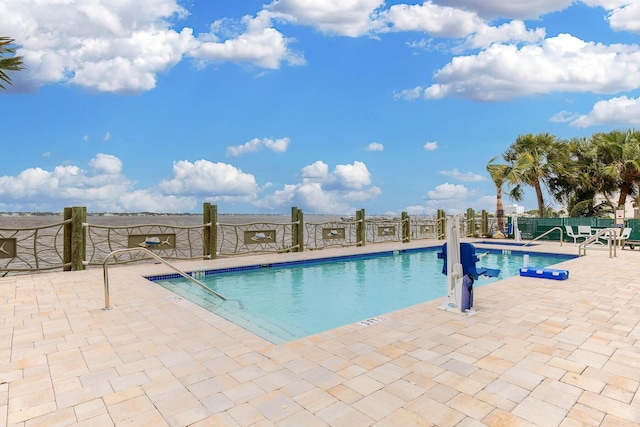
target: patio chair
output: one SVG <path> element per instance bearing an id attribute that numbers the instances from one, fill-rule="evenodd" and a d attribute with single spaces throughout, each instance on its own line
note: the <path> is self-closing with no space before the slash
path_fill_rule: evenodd
<path id="1" fill-rule="evenodd" d="M 614 241 L 613 243 L 620 246 L 620 247 L 624 247 L 626 240 L 628 240 L 632 231 L 632 228 L 623 228 L 620 232 L 620 234 L 616 235 L 613 237 Z M 599 237 L 599 238 L 608 243 L 611 238 L 611 236 L 607 233 L 603 234 L 605 235 Z"/>
<path id="2" fill-rule="evenodd" d="M 592 233 L 592 231 L 591 226 L 580 226 L 579 224 L 578 229 L 578 236 L 586 238 L 591 237 Z"/>
<path id="3" fill-rule="evenodd" d="M 566 235 L 569 237 L 573 238 L 574 243 L 576 243 L 578 238 L 582 238 L 580 237 L 587 238 L 584 236 L 582 236 L 578 234 L 574 234 L 573 229 L 571 226 L 565 226 Z"/>

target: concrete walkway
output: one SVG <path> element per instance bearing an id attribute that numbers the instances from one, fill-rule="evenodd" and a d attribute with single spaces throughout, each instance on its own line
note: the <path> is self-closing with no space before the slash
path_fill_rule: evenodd
<path id="1" fill-rule="evenodd" d="M 369 326 L 355 324 L 276 346 L 140 277 L 166 270 L 154 264 L 110 269 L 112 310 L 105 311 L 102 270 L 7 277 L 0 279 L 0 427 L 9 426 L 273 426 L 559 426 L 636 426 L 640 424 L 640 252 L 626 249 L 611 259 L 606 251 L 589 250 L 587 256 L 559 264 L 570 271 L 570 279 L 561 281 L 515 277 L 475 289 L 476 316 L 465 316 L 438 310 L 441 299 L 387 314 L 388 320 Z M 211 268 L 424 245 L 419 242 L 408 245 L 397 244 L 185 263 L 179 265 L 185 269 Z M 577 245 L 540 244 L 531 250 L 577 253 Z"/>

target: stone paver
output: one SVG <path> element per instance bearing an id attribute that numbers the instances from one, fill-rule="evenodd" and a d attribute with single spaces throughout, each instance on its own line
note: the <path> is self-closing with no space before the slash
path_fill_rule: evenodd
<path id="1" fill-rule="evenodd" d="M 514 277 L 474 289 L 476 315 L 468 316 L 438 310 L 441 299 L 386 314 L 389 320 L 365 327 L 357 323 L 277 346 L 144 279 L 143 275 L 166 271 L 162 266 L 151 264 L 110 269 L 111 310 L 105 310 L 102 271 L 98 269 L 79 272 L 51 273 L 0 278 L 0 420 L 0 426 L 111 426 L 115 425 L 182 426 L 411 426 L 613 426 L 640 425 L 640 353 L 640 252 L 620 249 L 616 258 L 609 258 L 607 252 L 590 249 L 586 257 L 562 262 L 559 267 L 570 270 L 570 279 L 561 281 Z M 414 242 L 406 244 L 393 243 L 310 252 L 176 263 L 183 270 L 207 269 L 423 246 L 432 242 Z M 544 243 L 531 247 L 531 251 L 577 253 L 577 245 Z"/>

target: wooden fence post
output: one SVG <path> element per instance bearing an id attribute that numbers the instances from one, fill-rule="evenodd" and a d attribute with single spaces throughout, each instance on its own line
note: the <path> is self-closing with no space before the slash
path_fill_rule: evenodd
<path id="1" fill-rule="evenodd" d="M 402 242 L 405 243 L 409 243 L 411 239 L 410 226 L 410 218 L 407 212 L 403 211 L 401 214 L 402 222 Z"/>
<path id="2" fill-rule="evenodd" d="M 475 237 L 476 228 L 475 225 L 475 212 L 472 208 L 468 208 L 466 216 L 467 216 L 467 234 L 466 232 L 467 237 Z"/>
<path id="3" fill-rule="evenodd" d="M 481 231 L 482 237 L 488 236 L 487 235 L 489 230 L 488 221 L 488 214 L 486 210 L 482 210 L 482 214 Z"/>
<path id="4" fill-rule="evenodd" d="M 296 207 L 292 207 L 291 214 L 292 231 L 291 242 L 291 247 L 293 252 L 300 252 L 304 251 L 304 226 L 303 211 Z"/>
<path id="5" fill-rule="evenodd" d="M 217 259 L 217 205 L 212 205 L 206 201 L 203 205 L 203 224 L 208 226 L 204 227 L 203 234 L 203 253 L 205 259 Z"/>
<path id="6" fill-rule="evenodd" d="M 63 271 L 71 271 L 71 247 L 72 225 L 70 222 L 66 223 L 67 220 L 71 220 L 72 216 L 72 208 L 68 207 L 65 207 L 63 213 L 63 219 L 65 223 L 63 227 Z"/>
<path id="7" fill-rule="evenodd" d="M 446 214 L 444 210 L 440 209 L 438 210 L 437 211 L 437 239 L 442 239 L 442 240 L 446 239 Z"/>
<path id="8" fill-rule="evenodd" d="M 64 225 L 63 264 L 70 264 L 63 267 L 63 271 L 78 271 L 86 269 L 84 262 L 86 258 L 86 231 L 83 224 L 86 223 L 86 207 L 78 207 L 64 208 L 64 220 L 72 220 Z"/>
<path id="9" fill-rule="evenodd" d="M 356 211 L 356 238 L 357 246 L 366 246 L 366 229 L 365 212 L 365 208 L 360 210 Z"/>
<path id="10" fill-rule="evenodd" d="M 291 251 L 296 252 L 298 251 L 298 223 L 297 225 L 298 218 L 297 211 L 297 207 L 291 207 L 291 223 L 292 227 L 291 236 L 291 241 L 290 248 L 291 246 Z"/>

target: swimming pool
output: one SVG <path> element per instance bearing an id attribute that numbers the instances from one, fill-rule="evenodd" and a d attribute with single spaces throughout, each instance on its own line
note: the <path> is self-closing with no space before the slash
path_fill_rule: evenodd
<path id="1" fill-rule="evenodd" d="M 442 273 L 442 260 L 437 259 L 439 248 L 386 252 L 374 254 L 245 267 L 191 273 L 207 286 L 230 299 L 223 301 L 183 278 L 153 277 L 149 279 L 274 343 L 285 342 L 349 324 L 368 320 L 405 307 L 447 296 L 447 278 Z M 525 252 L 477 249 L 477 253 L 487 253 L 476 265 L 502 270 L 498 278 L 478 278 L 475 287 L 518 274 L 525 253 L 530 255 L 529 265 L 546 267 L 574 257 L 569 255 L 539 254 Z"/>

